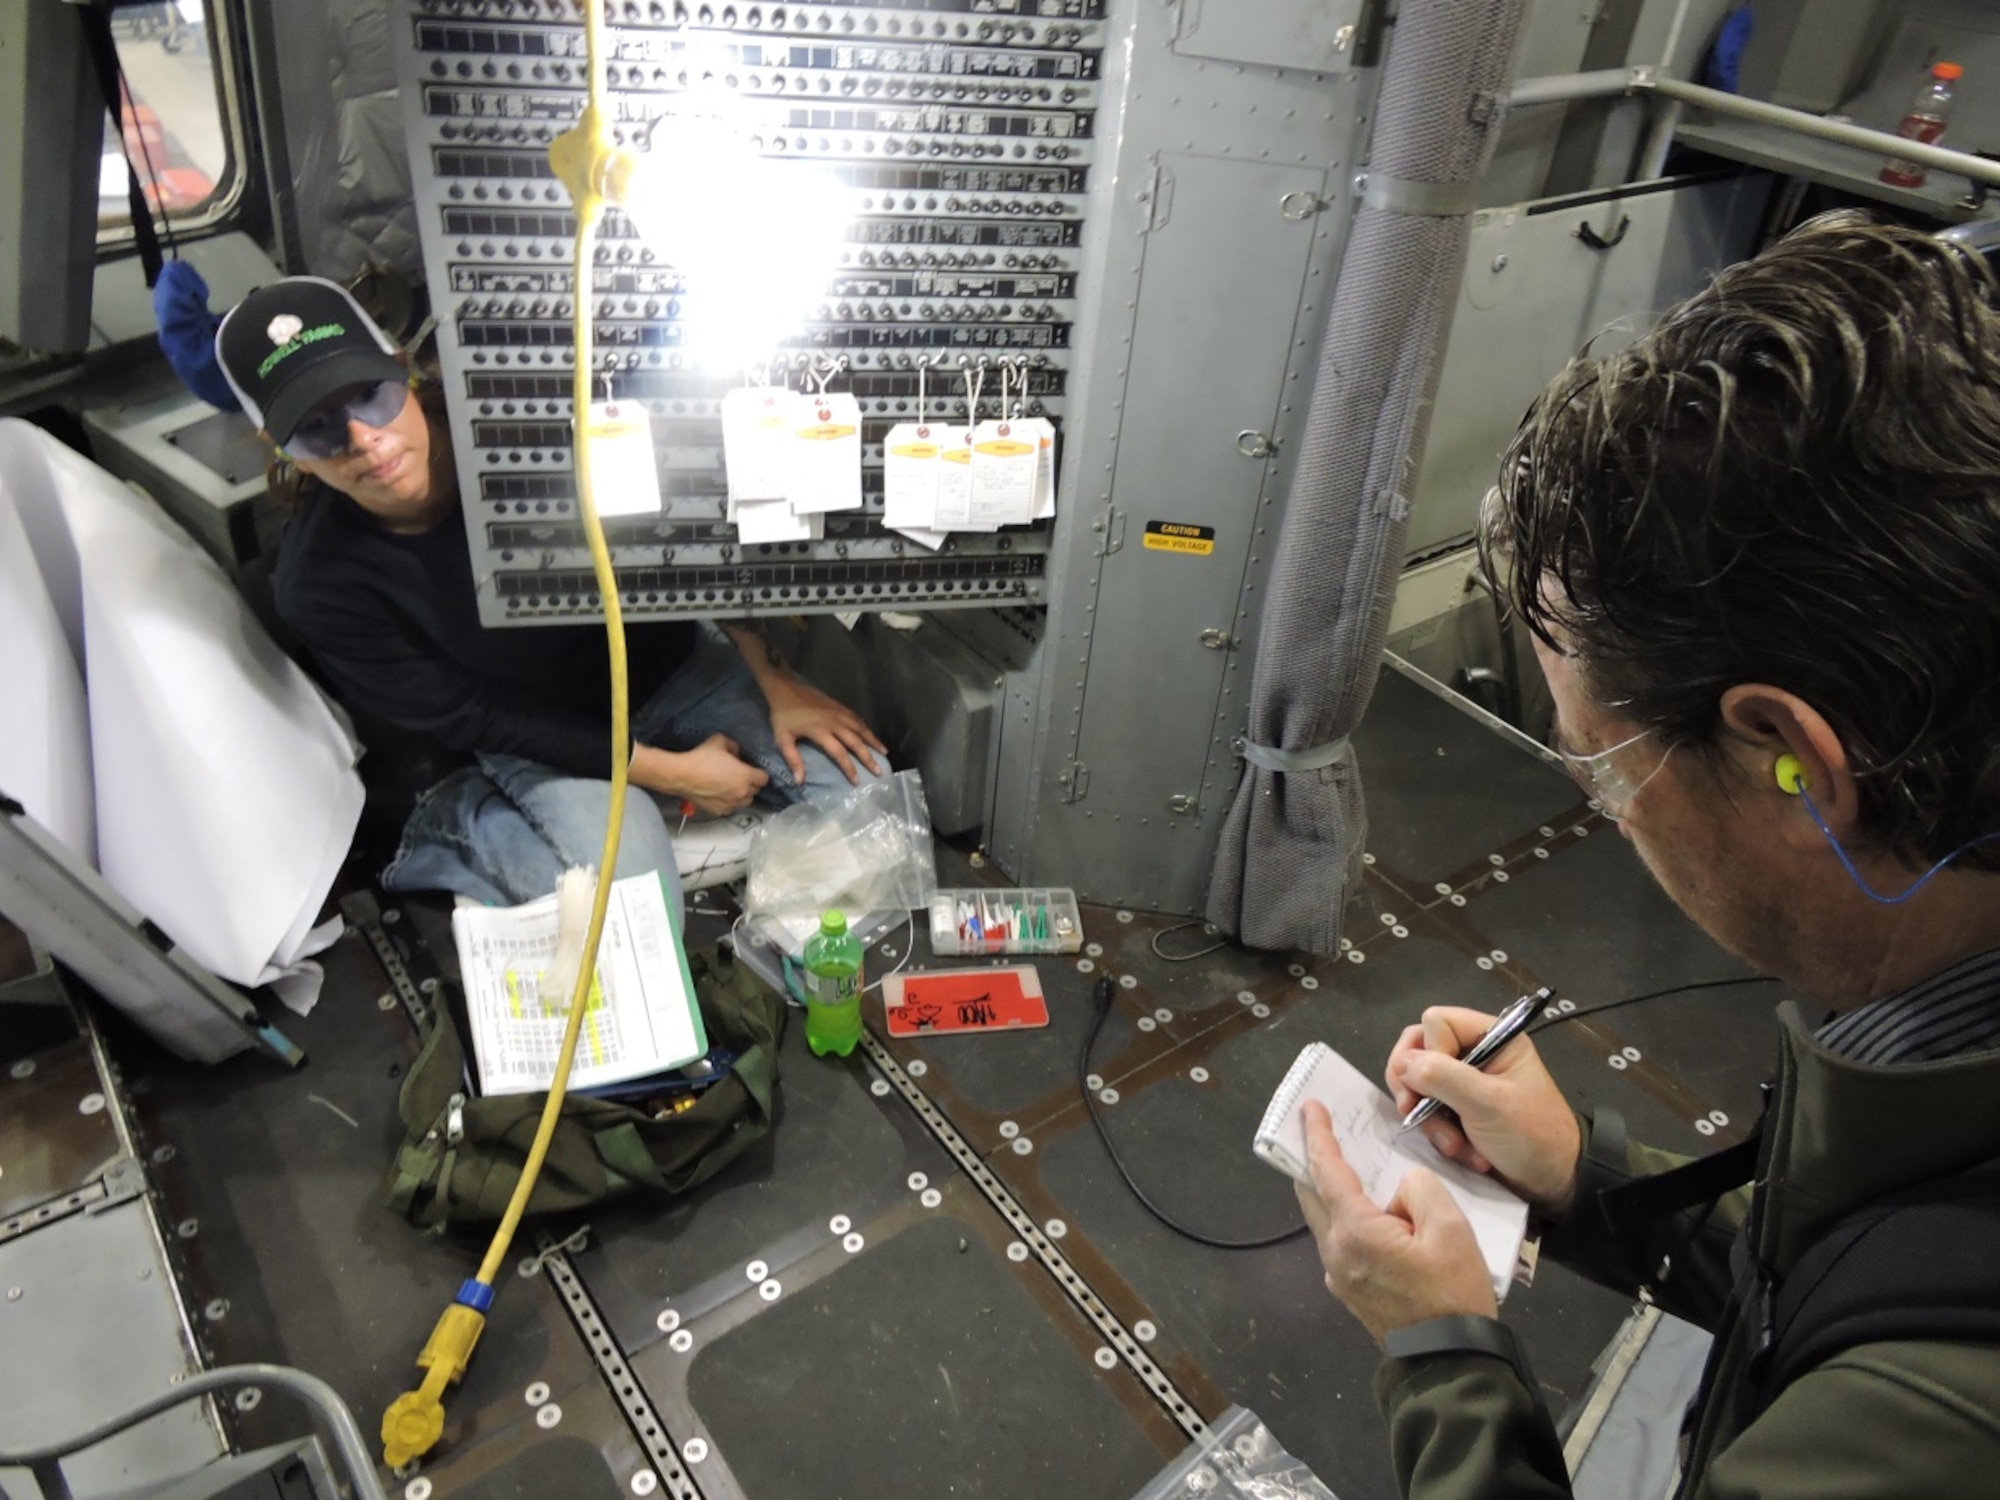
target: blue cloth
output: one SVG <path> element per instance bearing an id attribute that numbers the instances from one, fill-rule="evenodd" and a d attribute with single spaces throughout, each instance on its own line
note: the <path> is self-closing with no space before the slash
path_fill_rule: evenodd
<path id="1" fill-rule="evenodd" d="M 456 771 L 421 796 L 405 825 L 398 850 L 380 880 L 386 890 L 447 890 L 490 904 L 515 905 L 553 892 L 563 868 L 597 864 L 609 805 L 609 781 L 570 775 L 519 756 L 481 753 L 477 765 Z M 851 787 L 843 773 L 817 746 L 800 743 L 807 781 L 797 785 L 776 744 L 765 699 L 735 647 L 714 626 L 704 626 L 687 662 L 631 717 L 634 741 L 677 752 L 691 749 L 718 732 L 735 740 L 743 757 L 771 776 L 757 801 L 775 807 L 837 795 Z M 681 890 L 666 819 L 651 795 L 632 787 L 626 799 L 617 878 L 657 870 L 667 881 L 674 920 L 680 922 Z M 862 780 L 875 779 L 856 761 Z"/>
<path id="2" fill-rule="evenodd" d="M 209 289 L 198 271 L 189 263 L 176 259 L 165 262 L 152 292 L 160 345 L 171 368 L 186 387 L 201 399 L 225 411 L 240 410 L 240 403 L 219 366 L 214 345 L 215 332 L 222 319 L 208 308 Z"/>
<path id="3" fill-rule="evenodd" d="M 1739 73 L 1741 58 L 1754 30 L 1755 20 L 1754 9 L 1748 4 L 1742 4 L 1731 12 L 1721 24 L 1704 65 L 1702 81 L 1706 86 L 1731 93 L 1740 93 Z"/>

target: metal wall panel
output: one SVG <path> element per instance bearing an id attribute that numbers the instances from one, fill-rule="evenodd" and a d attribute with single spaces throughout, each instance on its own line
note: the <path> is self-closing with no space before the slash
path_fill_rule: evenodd
<path id="1" fill-rule="evenodd" d="M 1088 898 L 1171 911 L 1198 910 L 1233 758 L 1277 519 L 1290 477 L 1285 453 L 1302 431 L 1306 393 L 1352 203 L 1348 188 L 1377 76 L 1339 51 L 1339 66 L 1317 71 L 1206 60 L 1180 51 L 1183 15 L 1177 8 L 1130 2 L 1109 11 L 1096 133 L 1096 186 L 1087 226 L 1064 484 L 1071 525 L 1050 553 L 1050 625 L 1027 683 L 1010 678 L 990 846 L 1003 867 L 1025 880 L 1074 886 Z M 1143 525 L 1151 518 L 1213 527 L 1217 551 L 1205 557 L 1146 550 Z M 1263 35 L 1314 27 L 1325 6 L 1290 0 L 1258 6 Z M 1276 455 L 1262 459 L 1239 456 L 1238 432 L 1267 432 Z M 1230 636 L 1225 649 L 1205 649 L 1199 635 L 1212 627 Z M 1034 718 L 1033 748 L 1022 746 L 1017 719 Z M 1193 798 L 1189 812 L 1170 810 L 1175 796 Z"/>
<path id="2" fill-rule="evenodd" d="M 1116 550 L 1103 567 L 1089 671 L 1088 714 L 1077 752 L 1090 815 L 1118 820 L 1193 816 L 1207 756 L 1207 736 L 1186 731 L 1214 721 L 1268 462 L 1254 456 L 1278 415 L 1286 374 L 1281 357 L 1294 325 L 1313 245 L 1312 222 L 1286 219 L 1280 205 L 1293 195 L 1315 198 L 1325 191 L 1325 169 L 1162 153 L 1154 186 L 1156 213 L 1146 236 L 1110 522 Z M 1209 531 L 1205 539 L 1154 531 L 1162 525 Z"/>
<path id="3" fill-rule="evenodd" d="M 1333 0 L 1317 5 L 1272 4 L 1269 0 L 1179 0 L 1179 32 L 1174 47 L 1182 55 L 1279 67 L 1331 70 L 1344 65 L 1344 53 L 1353 45 L 1355 24 L 1363 7 L 1360 0 Z"/>
<path id="4" fill-rule="evenodd" d="M 1416 491 L 1406 546 L 1413 559 L 1471 539 L 1479 502 L 1494 479 L 1498 457 L 1534 395 L 1587 343 L 1598 353 L 1612 352 L 1643 334 L 1662 310 L 1700 288 L 1711 273 L 1751 253 L 1772 179 L 1752 175 L 1575 204 L 1523 205 L 1478 213 Z M 1578 237 L 1586 223 L 1600 239 L 1618 241 L 1608 250 L 1595 250 Z"/>

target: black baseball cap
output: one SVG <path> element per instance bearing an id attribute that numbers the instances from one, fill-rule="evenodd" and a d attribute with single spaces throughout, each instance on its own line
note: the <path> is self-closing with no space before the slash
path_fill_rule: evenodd
<path id="1" fill-rule="evenodd" d="M 282 447 L 302 421 L 329 398 L 360 385 L 406 377 L 394 343 L 343 287 L 321 278 L 300 275 L 253 291 L 223 318 L 214 338 L 218 363 L 247 415 Z"/>

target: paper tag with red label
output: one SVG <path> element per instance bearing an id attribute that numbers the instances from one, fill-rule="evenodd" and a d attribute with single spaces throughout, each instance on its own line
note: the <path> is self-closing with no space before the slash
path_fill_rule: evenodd
<path id="1" fill-rule="evenodd" d="M 883 525 L 895 528 L 930 529 L 935 523 L 944 429 L 907 422 L 894 425 L 885 436 L 883 447 L 884 493 Z"/>
<path id="2" fill-rule="evenodd" d="M 785 496 L 798 514 L 857 509 L 862 505 L 861 476 L 861 416 L 857 399 L 849 393 L 795 396 L 792 408 Z"/>
<path id="3" fill-rule="evenodd" d="M 944 429 L 944 442 L 940 457 L 934 529 L 942 531 L 970 529 L 971 472 L 973 429 L 961 427 Z"/>
<path id="4" fill-rule="evenodd" d="M 994 1032 L 1047 1026 L 1049 1017 L 1038 974 L 1031 964 L 1004 967 L 893 974 L 883 980 L 885 1015 L 891 1037 L 947 1034 L 957 1032 Z"/>
<path id="5" fill-rule="evenodd" d="M 1025 441 L 1033 440 L 1037 447 L 1037 468 L 1035 484 L 1035 496 L 1031 512 L 1031 520 L 1052 519 L 1056 513 L 1054 440 L 1055 430 L 1052 422 L 1045 418 L 1027 418 L 1015 422 L 1016 431 Z"/>
<path id="6" fill-rule="evenodd" d="M 722 405 L 725 468 L 731 520 L 741 502 L 785 499 L 792 393 L 775 387 L 740 387 L 725 394 Z"/>
<path id="7" fill-rule="evenodd" d="M 1006 420 L 980 422 L 973 431 L 967 529 L 990 530 L 1006 525 L 1027 523 L 1033 516 L 1039 455 L 1037 433 L 1020 431 L 1022 424 Z"/>
<path id="8" fill-rule="evenodd" d="M 593 503 L 600 517 L 658 514 L 663 509 L 658 470 L 647 410 L 637 402 L 627 400 L 590 404 L 585 438 L 589 448 Z"/>

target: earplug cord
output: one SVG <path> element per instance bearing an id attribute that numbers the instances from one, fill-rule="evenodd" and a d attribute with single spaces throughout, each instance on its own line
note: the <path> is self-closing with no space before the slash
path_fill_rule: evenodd
<path id="1" fill-rule="evenodd" d="M 1949 865 L 1974 848 L 2000 838 L 2000 832 L 1990 833 L 1971 840 L 1937 861 L 1900 893 L 1890 896 L 1875 890 L 1856 868 L 1841 842 L 1833 832 L 1806 790 L 1802 780 L 1797 783 L 1797 794 L 1811 817 L 1829 843 L 1846 872 L 1862 893 L 1880 904 L 1899 905 L 1911 899 L 1933 878 Z"/>
<path id="2" fill-rule="evenodd" d="M 1135 1180 L 1120 1157 L 1101 1118 L 1089 1080 L 1089 1062 L 1094 1045 L 1111 1010 L 1114 993 L 1113 980 L 1108 976 L 1099 979 L 1093 990 L 1094 1017 L 1078 1059 L 1078 1080 L 1086 1110 L 1113 1166 L 1138 1203 L 1155 1219 L 1177 1235 L 1210 1248 L 1228 1251 L 1254 1250 L 1271 1247 L 1308 1234 L 1308 1226 L 1302 1223 L 1283 1232 L 1247 1240 L 1223 1240 L 1186 1227 L 1156 1205 Z"/>

